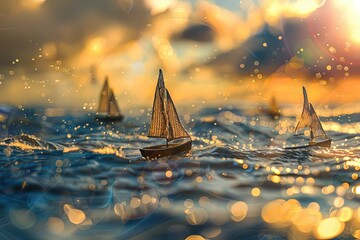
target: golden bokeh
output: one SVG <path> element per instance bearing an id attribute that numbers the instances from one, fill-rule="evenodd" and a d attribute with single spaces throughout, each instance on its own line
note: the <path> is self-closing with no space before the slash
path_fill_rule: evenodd
<path id="1" fill-rule="evenodd" d="M 77 209 L 73 206 L 69 204 L 65 204 L 63 207 L 64 211 L 67 215 L 70 222 L 74 224 L 80 224 L 84 222 L 86 218 L 86 216 L 84 212 L 82 210 L 78 209 Z"/>
<path id="2" fill-rule="evenodd" d="M 187 237 L 186 236 L 185 240 L 205 240 L 205 238 L 199 235 L 191 235 Z"/>
<path id="3" fill-rule="evenodd" d="M 171 178 L 173 175 L 173 174 L 171 170 L 167 170 L 165 173 L 165 175 L 167 178 Z"/>
<path id="4" fill-rule="evenodd" d="M 231 205 L 230 210 L 232 220 L 236 222 L 239 222 L 245 219 L 247 215 L 248 209 L 248 207 L 246 203 L 241 201 L 237 202 L 236 202 Z"/>
<path id="5" fill-rule="evenodd" d="M 261 192 L 260 188 L 255 187 L 255 189 L 254 187 L 251 191 L 252 196 L 257 197 L 259 197 L 261 193 Z"/>
<path id="6" fill-rule="evenodd" d="M 337 216 L 339 220 L 343 222 L 347 222 L 351 220 L 353 216 L 353 210 L 349 207 L 343 207 L 337 211 Z"/>
<path id="7" fill-rule="evenodd" d="M 82 210 L 76 209 L 71 209 L 68 214 L 68 217 L 70 221 L 74 224 L 80 224 L 84 222 L 86 217 L 84 212 Z"/>
<path id="8" fill-rule="evenodd" d="M 209 216 L 208 215 L 207 211 L 203 208 L 193 208 L 187 211 L 186 212 L 186 218 L 187 222 L 191 225 L 200 225 L 204 224 L 207 221 Z"/>
<path id="9" fill-rule="evenodd" d="M 332 218 L 328 218 L 321 220 L 314 230 L 314 236 L 318 239 L 331 239 L 336 237 L 342 233 L 345 227 L 345 224 L 335 217 L 330 217 Z"/>
<path id="10" fill-rule="evenodd" d="M 65 227 L 63 220 L 57 217 L 50 217 L 47 222 L 47 225 L 50 231 L 56 234 L 60 234 L 64 231 Z"/>

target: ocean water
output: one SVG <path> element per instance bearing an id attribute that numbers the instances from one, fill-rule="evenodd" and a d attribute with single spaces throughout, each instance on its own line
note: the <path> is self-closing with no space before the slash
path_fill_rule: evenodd
<path id="1" fill-rule="evenodd" d="M 2 115 L 0 149 L 0 239 L 322 239 L 347 239 L 360 238 L 360 190 L 359 175 L 360 165 L 359 128 L 360 112 L 342 114 L 320 114 L 324 128 L 333 140 L 332 149 L 315 147 L 307 149 L 284 150 L 284 146 L 306 144 L 306 137 L 293 137 L 291 133 L 294 129 L 298 108 L 276 120 L 260 112 L 249 115 L 247 109 L 239 109 L 230 105 L 215 108 L 205 107 L 188 114 L 183 110 L 178 110 L 185 127 L 192 134 L 193 148 L 189 154 L 150 161 L 143 159 L 138 148 L 164 143 L 163 139 L 151 139 L 146 137 L 151 113 L 147 110 L 135 111 L 122 122 L 110 124 L 96 120 L 93 113 L 81 112 L 76 113 L 60 109 L 45 109 L 41 108 L 19 109 L 4 106 L 0 109 Z"/>

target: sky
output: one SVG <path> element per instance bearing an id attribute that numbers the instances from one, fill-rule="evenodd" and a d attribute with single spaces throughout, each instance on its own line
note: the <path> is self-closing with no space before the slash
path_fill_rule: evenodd
<path id="1" fill-rule="evenodd" d="M 360 7 L 359 0 L 243 0 L 215 1 L 195 0 L 188 1 L 174 0 L 61 0 L 14 0 L 0 2 L 0 100 L 1 104 L 24 105 L 39 105 L 80 108 L 87 110 L 95 110 L 102 83 L 107 75 L 121 106 L 129 108 L 135 105 L 146 105 L 152 101 L 158 69 L 163 68 L 166 83 L 175 101 L 203 103 L 222 102 L 241 98 L 261 104 L 266 102 L 274 95 L 283 103 L 297 103 L 301 97 L 301 86 L 306 85 L 315 102 L 320 104 L 357 102 L 360 98 L 352 90 L 354 85 L 358 86 L 360 59 L 360 21 L 357 17 Z"/>

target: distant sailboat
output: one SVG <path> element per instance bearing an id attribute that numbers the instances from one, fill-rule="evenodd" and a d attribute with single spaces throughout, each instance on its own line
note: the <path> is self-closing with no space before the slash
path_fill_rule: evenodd
<path id="1" fill-rule="evenodd" d="M 295 136 L 300 134 L 299 132 L 307 126 L 310 130 L 310 141 L 308 145 L 299 147 L 290 147 L 286 149 L 299 148 L 300 148 L 312 146 L 325 147 L 329 148 L 331 145 L 332 139 L 329 138 L 323 129 L 323 128 L 319 119 L 311 103 L 309 103 L 307 93 L 305 87 L 303 87 L 303 89 L 304 103 L 300 121 L 297 124 L 295 130 Z M 316 141 L 316 139 L 320 139 L 324 139 L 320 141 Z"/>
<path id="2" fill-rule="evenodd" d="M 118 105 L 114 95 L 113 91 L 109 86 L 108 82 L 108 78 L 106 77 L 100 96 L 99 106 L 96 118 L 106 121 L 120 121 L 123 119 L 123 115 L 121 113 Z"/>
<path id="3" fill-rule="evenodd" d="M 190 136 L 184 128 L 179 119 L 176 109 L 169 93 L 165 86 L 163 76 L 161 69 L 160 68 L 159 75 L 153 105 L 151 122 L 148 137 L 165 138 L 167 142 L 165 145 L 160 145 L 148 147 L 139 150 L 143 157 L 152 159 L 157 158 L 168 156 L 190 151 L 191 150 L 192 142 Z M 168 142 L 178 139 L 182 139 L 182 141 L 178 141 L 171 143 Z"/>
<path id="4" fill-rule="evenodd" d="M 270 103 L 269 103 L 267 108 L 262 108 L 260 109 L 261 113 L 265 114 L 270 117 L 276 120 L 281 116 L 281 110 L 277 103 L 277 102 L 274 96 L 272 96 L 271 99 Z"/>

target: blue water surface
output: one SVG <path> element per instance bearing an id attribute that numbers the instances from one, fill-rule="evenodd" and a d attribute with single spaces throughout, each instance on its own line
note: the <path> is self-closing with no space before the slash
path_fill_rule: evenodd
<path id="1" fill-rule="evenodd" d="M 306 137 L 292 137 L 296 116 L 281 116 L 278 120 L 260 113 L 249 116 L 244 110 L 226 106 L 219 108 L 205 107 L 194 113 L 181 115 L 181 120 L 193 139 L 193 150 L 188 154 L 151 161 L 143 159 L 138 148 L 164 143 L 164 139 L 151 139 L 146 137 L 150 116 L 148 111 L 126 116 L 123 122 L 110 123 L 97 120 L 94 113 L 36 108 L 18 109 L 2 106 L 0 112 L 3 116 L 0 145 L 0 239 L 207 239 L 313 239 L 321 235 L 319 224 L 326 224 L 326 219 L 335 218 L 341 228 L 335 236 L 339 239 L 353 239 L 360 227 L 360 187 L 358 177 L 360 168 L 359 125 L 360 113 L 355 113 L 338 116 L 320 117 L 325 129 L 334 142 L 331 149 L 317 147 L 305 149 L 285 150 L 285 146 L 301 145 L 307 143 Z M 311 219 L 304 222 L 300 219 Z"/>

